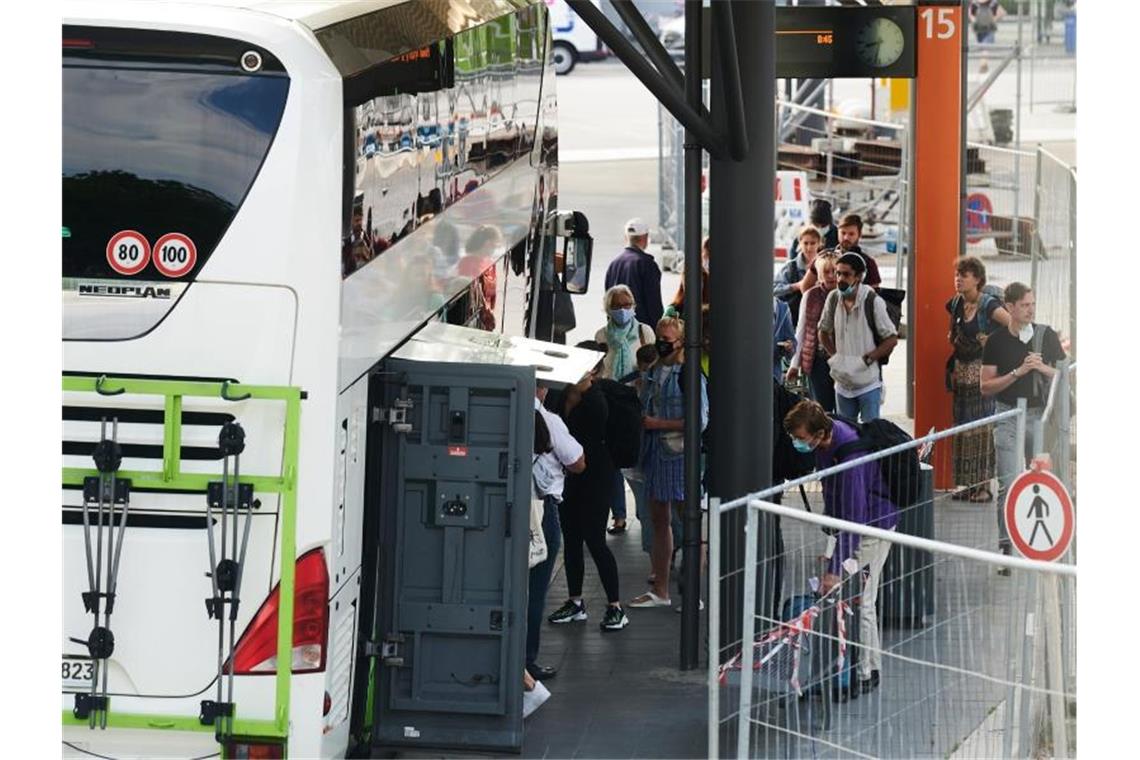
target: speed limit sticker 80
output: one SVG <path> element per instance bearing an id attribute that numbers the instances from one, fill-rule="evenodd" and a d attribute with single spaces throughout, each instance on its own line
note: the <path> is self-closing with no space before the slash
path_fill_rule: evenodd
<path id="1" fill-rule="evenodd" d="M 146 238 L 136 230 L 124 230 L 117 233 L 107 242 L 106 255 L 108 263 L 113 270 L 122 275 L 131 276 L 139 273 L 149 264 L 151 256 L 151 248 Z"/>
<path id="2" fill-rule="evenodd" d="M 159 272 L 168 278 L 178 278 L 188 273 L 195 267 L 197 255 L 196 247 L 192 240 L 185 234 L 175 232 L 163 235 L 154 245 L 154 263 Z"/>

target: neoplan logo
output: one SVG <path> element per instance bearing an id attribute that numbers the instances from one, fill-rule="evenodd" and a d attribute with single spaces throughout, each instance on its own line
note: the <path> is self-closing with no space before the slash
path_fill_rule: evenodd
<path id="1" fill-rule="evenodd" d="M 94 284 L 78 284 L 78 296 L 129 298 L 148 298 L 160 300 L 170 300 L 172 290 L 168 287 L 157 287 L 146 285 L 116 285 Z"/>

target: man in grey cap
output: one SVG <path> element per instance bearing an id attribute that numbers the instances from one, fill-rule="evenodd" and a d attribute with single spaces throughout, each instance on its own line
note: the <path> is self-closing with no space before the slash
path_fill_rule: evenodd
<path id="1" fill-rule="evenodd" d="M 664 311 L 661 295 L 661 270 L 653 257 L 645 251 L 649 241 L 649 227 L 642 219 L 634 217 L 627 222 L 624 228 L 627 244 L 623 251 L 610 263 L 605 276 L 605 290 L 620 284 L 630 287 L 635 301 L 635 316 L 638 321 L 655 328 Z"/>

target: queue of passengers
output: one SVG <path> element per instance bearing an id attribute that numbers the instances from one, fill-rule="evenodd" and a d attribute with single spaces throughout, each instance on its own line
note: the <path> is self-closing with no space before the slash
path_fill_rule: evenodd
<path id="1" fill-rule="evenodd" d="M 625 226 L 627 246 L 606 271 L 605 324 L 580 347 L 604 352 L 604 358 L 576 384 L 555 392 L 540 387 L 536 393 L 535 489 L 543 501 L 541 528 L 549 556 L 531 570 L 525 678 L 533 706 L 549 695 L 540 680 L 554 678 L 556 668 L 536 662 L 546 596 L 559 545 L 564 546 L 568 599 L 546 618 L 551 625 L 585 622 L 589 615 L 582 594 L 585 565 L 583 546 L 589 551 L 608 599 L 599 625 L 604 632 L 618 632 L 630 624 L 624 608 L 671 607 L 670 572 L 681 534 L 680 516 L 685 493 L 683 364 L 687 359 L 701 362 L 701 431 L 708 425 L 709 324 L 708 279 L 711 252 L 708 238 L 702 245 L 701 299 L 702 349 L 699 357 L 685 357 L 684 282 L 667 308 L 661 304 L 661 271 L 647 250 L 650 230 L 641 219 L 631 219 Z M 838 450 L 858 437 L 859 426 L 879 417 L 884 392 L 882 368 L 898 343 L 898 330 L 883 296 L 877 264 L 861 250 L 862 219 L 849 214 L 832 227 L 830 205 L 815 201 L 810 223 L 799 232 L 792 256 L 776 278 L 773 302 L 773 364 L 776 383 L 773 477 L 777 483 L 792 474 L 778 472 L 782 443 L 791 456 L 811 457 L 817 470 L 860 456 L 861 452 L 844 454 Z M 1031 416 L 1040 414 L 1046 388 L 1064 351 L 1055 331 L 1033 323 L 1034 301 L 1028 286 L 1013 282 L 999 297 L 987 290 L 985 267 L 976 257 L 962 257 L 955 266 L 955 295 L 949 300 L 951 356 L 947 365 L 947 387 L 953 392 L 955 425 L 978 419 L 1027 399 Z M 862 652 L 851 697 L 879 686 L 881 658 L 874 604 L 890 543 L 841 532 L 822 577 L 822 592 L 837 584 L 843 560 L 852 557 L 865 572 L 859 628 Z M 1012 425 L 955 437 L 954 480 L 963 486 L 954 498 L 990 502 L 995 449 L 999 476 L 1021 469 L 1028 455 L 1013 451 Z M 896 527 L 900 506 L 890 502 L 878 465 L 871 463 L 822 480 L 825 511 L 829 516 L 890 530 Z M 627 531 L 626 486 L 633 495 L 643 550 L 651 557 L 647 590 L 622 605 L 616 561 L 604 538 Z M 640 407 L 640 449 L 632 466 L 617 466 L 606 435 L 615 384 L 634 388 Z M 998 508 L 999 550 L 1010 553 L 1009 536 Z"/>

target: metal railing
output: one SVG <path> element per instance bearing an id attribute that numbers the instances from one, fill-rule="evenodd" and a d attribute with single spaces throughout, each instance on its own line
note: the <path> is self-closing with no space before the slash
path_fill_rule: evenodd
<path id="1" fill-rule="evenodd" d="M 1024 450 L 1027 433 L 1025 409 L 1014 409 L 871 454 L 739 499 L 711 505 L 709 532 L 709 757 L 1026 757 L 1049 753 L 1062 758 L 1072 752 L 1076 732 L 1069 714 L 1075 705 L 1075 564 L 1039 562 L 993 551 L 999 543 L 994 503 L 954 502 L 957 491 L 933 491 L 933 472 L 925 469 L 920 499 L 899 511 L 899 524 L 892 530 L 841 519 L 826 511 L 822 490 L 840 483 L 836 476 L 911 449 L 928 456 L 930 446 L 953 443 L 1003 424 L 1016 426 L 1016 444 Z M 883 541 L 878 569 L 864 588 L 862 572 L 850 574 L 827 595 L 817 585 L 826 569 L 819 558 L 850 547 L 852 536 L 859 536 L 859 563 L 875 569 L 873 541 Z M 878 671 L 878 687 L 865 692 L 855 685 L 873 670 Z M 877 603 L 864 609 L 858 602 L 877 595 Z M 785 494 L 804 504 L 778 504 Z M 726 605 L 740 605 L 735 620 Z M 995 473 L 1006 482 L 1014 473 Z"/>
<path id="2" fill-rule="evenodd" d="M 1035 151 L 1022 151 L 974 143 L 967 143 L 967 162 L 966 253 L 980 257 L 986 262 L 988 284 L 1002 287 L 1016 280 L 1028 284 L 1036 293 L 1037 309 L 1035 321 L 1052 326 L 1071 344 L 1069 354 L 1075 354 L 1076 316 L 1076 214 L 1077 172 L 1048 150 L 1039 146 Z"/>
<path id="3" fill-rule="evenodd" d="M 909 145 L 906 125 L 846 115 L 783 100 L 777 100 L 777 115 L 782 137 L 776 169 L 805 171 L 809 183 L 811 197 L 830 200 L 836 220 L 845 213 L 858 213 L 865 221 L 863 248 L 874 255 L 892 254 L 895 258 L 897 288 L 905 283 L 903 254 L 911 237 L 907 218 Z M 685 211 L 682 203 L 684 129 L 663 107 L 659 107 L 658 227 L 664 247 L 680 249 Z M 708 214 L 704 202 L 701 214 Z"/>

